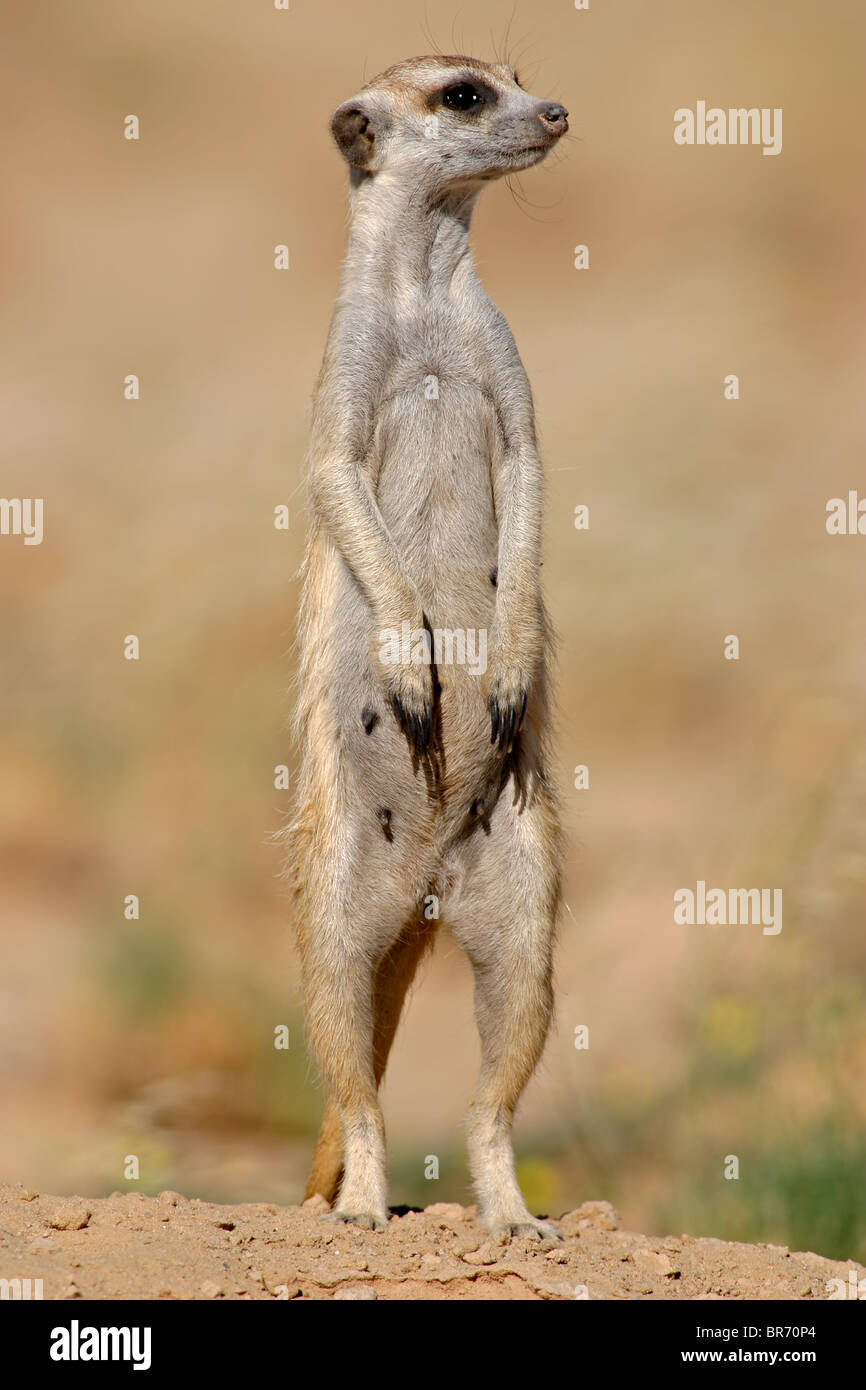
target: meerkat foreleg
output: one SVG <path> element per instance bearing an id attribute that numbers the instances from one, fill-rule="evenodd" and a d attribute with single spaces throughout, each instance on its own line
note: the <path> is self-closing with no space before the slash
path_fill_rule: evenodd
<path id="1" fill-rule="evenodd" d="M 542 531 L 542 471 L 529 424 L 524 424 L 523 438 L 510 447 L 495 475 L 494 486 L 499 534 L 496 610 L 489 648 L 490 658 L 483 689 L 491 720 L 491 743 L 497 743 L 500 752 L 507 753 L 521 727 L 535 673 L 544 650 L 545 637 L 539 584 Z"/>
<path id="2" fill-rule="evenodd" d="M 316 512 L 327 533 L 356 578 L 367 598 L 371 619 L 370 647 L 374 666 L 384 686 L 386 697 L 402 730 L 416 755 L 426 750 L 432 732 L 435 697 L 430 663 L 422 661 L 383 663 L 380 653 L 386 632 L 401 633 L 406 622 L 411 633 L 424 632 L 428 627 L 418 591 L 406 573 L 362 467 L 345 454 L 322 455 L 312 473 L 312 501 Z"/>

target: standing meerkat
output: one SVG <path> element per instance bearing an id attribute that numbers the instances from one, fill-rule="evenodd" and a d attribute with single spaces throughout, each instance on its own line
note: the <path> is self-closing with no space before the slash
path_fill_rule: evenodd
<path id="1" fill-rule="evenodd" d="M 472 964 L 483 1064 L 468 1129 L 469 1160 L 483 1224 L 493 1233 L 557 1233 L 529 1213 L 516 1180 L 511 1134 L 514 1109 L 542 1051 L 552 1012 L 552 951 L 559 892 L 560 829 L 547 764 L 549 630 L 541 594 L 542 482 L 530 387 L 507 323 L 477 280 L 469 243 L 471 213 L 486 182 L 539 164 L 568 128 L 564 106 L 525 93 L 510 67 L 462 57 L 426 56 L 393 65 L 335 111 L 330 130 L 351 171 L 351 223 L 346 264 L 315 397 L 308 465 L 312 517 L 301 606 L 298 726 L 301 760 L 296 812 L 287 832 L 310 1042 L 326 1078 L 327 1105 L 306 1194 L 323 1193 L 341 1218 L 375 1230 L 387 1222 L 384 1126 L 377 1094 L 408 986 L 438 924 L 435 903 Z"/>

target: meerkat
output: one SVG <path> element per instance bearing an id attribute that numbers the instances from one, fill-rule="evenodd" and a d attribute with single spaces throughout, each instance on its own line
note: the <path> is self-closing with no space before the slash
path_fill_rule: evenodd
<path id="1" fill-rule="evenodd" d="M 351 228 L 343 276 L 314 400 L 308 467 L 311 518 L 299 623 L 299 776 L 295 812 L 287 832 L 309 1041 L 322 1070 L 328 1097 L 306 1195 L 323 1194 L 339 1219 L 377 1230 L 387 1223 L 384 1127 L 378 1091 L 409 984 L 439 925 L 446 923 L 472 963 L 482 1061 L 466 1139 L 481 1221 L 492 1233 L 556 1236 L 555 1228 L 530 1214 L 516 1179 L 511 1135 L 516 1104 L 542 1053 L 552 1011 L 552 956 L 560 883 L 560 825 L 548 765 L 550 631 L 541 592 L 542 480 L 530 387 L 509 327 L 477 279 L 469 243 L 471 213 L 485 183 L 540 163 L 568 128 L 565 107 L 524 92 L 512 68 L 460 56 L 426 56 L 398 63 L 371 81 L 333 114 L 331 132 L 350 169 Z M 476 658 L 473 665 L 459 659 L 471 633 Z"/>

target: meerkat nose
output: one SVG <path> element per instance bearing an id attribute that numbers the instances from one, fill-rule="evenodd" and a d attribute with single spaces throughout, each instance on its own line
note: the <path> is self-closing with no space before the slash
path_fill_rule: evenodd
<path id="1" fill-rule="evenodd" d="M 568 113 L 565 107 L 558 103 L 550 102 L 544 104 L 538 112 L 539 118 L 545 126 L 553 133 L 558 135 L 563 133 L 568 129 L 567 120 Z"/>

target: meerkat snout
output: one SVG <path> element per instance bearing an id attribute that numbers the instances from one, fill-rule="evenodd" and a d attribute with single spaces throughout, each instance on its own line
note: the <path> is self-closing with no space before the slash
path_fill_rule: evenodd
<path id="1" fill-rule="evenodd" d="M 560 103 L 551 102 L 544 104 L 542 108 L 538 113 L 539 118 L 552 134 L 558 136 L 566 132 L 568 128 L 567 120 L 568 112 Z"/>
<path id="2" fill-rule="evenodd" d="M 331 121 L 331 132 L 345 159 L 362 180 L 363 175 L 407 173 L 416 183 L 428 183 L 432 188 L 485 181 L 523 170 L 541 161 L 568 128 L 567 111 L 559 102 L 537 98 L 524 91 L 511 67 L 460 56 L 426 56 L 399 63 L 368 83 L 356 96 L 339 107 Z"/>

